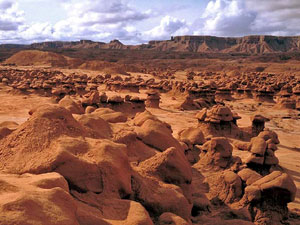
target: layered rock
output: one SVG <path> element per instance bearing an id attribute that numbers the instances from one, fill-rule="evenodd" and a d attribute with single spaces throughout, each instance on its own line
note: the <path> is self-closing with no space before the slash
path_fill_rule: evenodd
<path id="1" fill-rule="evenodd" d="M 215 105 L 217 106 L 214 106 L 210 109 L 204 109 L 197 114 L 196 117 L 198 120 L 199 124 L 199 128 L 203 131 L 206 136 L 208 135 L 217 136 L 225 136 L 239 138 L 243 135 L 240 130 L 236 124 L 236 120 L 241 118 L 236 114 L 232 113 L 230 109 L 228 107 L 220 105 Z"/>
<path id="2" fill-rule="evenodd" d="M 160 96 L 158 92 L 153 90 L 149 90 L 145 93 L 147 94 L 147 98 L 145 103 L 146 107 L 151 108 L 159 108 L 160 98 Z"/>

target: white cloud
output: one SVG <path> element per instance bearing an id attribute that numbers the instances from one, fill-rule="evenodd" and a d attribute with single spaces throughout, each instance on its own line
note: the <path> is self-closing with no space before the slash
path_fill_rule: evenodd
<path id="1" fill-rule="evenodd" d="M 138 34 L 139 33 L 134 26 L 135 23 L 146 19 L 150 17 L 152 13 L 151 10 L 141 12 L 131 6 L 126 2 L 122 0 L 113 0 L 109 1 L 103 0 L 90 0 L 86 1 L 70 0 L 64 0 L 61 4 L 66 8 L 67 18 L 54 24 L 37 22 L 29 24 L 23 24 L 23 17 L 21 17 L 22 12 L 17 8 L 17 4 L 13 4 L 12 0 L 0 0 L 0 7 L 3 8 L 0 15 L 0 30 L 16 30 L 12 38 L 8 38 L 8 33 L 0 33 L 0 40 L 5 40 L 5 42 L 18 42 L 27 43 L 46 40 L 68 40 L 91 39 L 97 41 L 109 41 L 113 39 L 130 40 L 133 42 L 139 41 Z"/>
<path id="2" fill-rule="evenodd" d="M 18 10 L 18 5 L 14 1 L 8 0 L 0 0 L 0 36 L 1 34 L 2 33 L 8 31 L 18 30 L 19 26 L 23 24 L 24 20 L 23 16 L 23 12 Z"/>
<path id="3" fill-rule="evenodd" d="M 52 40 L 53 32 L 53 28 L 51 24 L 47 23 L 36 23 L 29 25 L 25 25 L 20 28 L 19 33 L 19 37 L 23 40 L 28 40 L 31 42 L 36 42 Z"/>
<path id="4" fill-rule="evenodd" d="M 193 34 L 204 35 L 229 36 L 240 36 L 260 34 L 279 35 L 300 35 L 300 0 L 284 0 L 286 1 L 271 0 L 210 0 L 202 17 L 196 20 L 194 24 L 195 29 Z"/>
<path id="5" fill-rule="evenodd" d="M 67 12 L 69 12 L 67 19 L 61 21 L 54 25 L 54 37 L 61 39 L 86 39 L 87 37 L 90 39 L 99 40 L 99 38 L 107 40 L 118 38 L 116 39 L 126 40 L 130 37 L 134 36 L 133 33 L 137 31 L 132 28 L 133 23 L 144 20 L 150 17 L 152 11 L 140 12 L 132 7 L 120 0 L 113 0 L 109 1 L 103 0 L 89 0 L 82 2 L 76 2 L 72 1 L 64 4 Z"/>
<path id="6" fill-rule="evenodd" d="M 168 39 L 172 36 L 193 34 L 198 35 L 233 36 L 241 36 L 253 34 L 292 35 L 300 35 L 300 0 L 287 0 L 283 1 L 273 0 L 209 0 L 202 14 L 197 17 L 187 15 L 189 11 L 186 5 L 181 15 L 169 11 L 173 7 L 168 5 L 167 1 L 161 1 L 158 8 L 144 7 L 143 10 L 136 8 L 138 4 L 134 6 L 130 4 L 138 0 L 89 0 L 85 1 L 77 0 L 0 0 L 0 43 L 5 43 L 9 42 L 18 43 L 28 43 L 49 40 L 69 40 L 90 39 L 96 41 L 103 41 L 107 42 L 113 39 L 118 39 L 128 44 L 134 44 L 143 43 L 151 40 Z M 54 8 L 49 8 L 53 14 L 60 12 L 59 19 L 51 21 L 45 20 L 38 21 L 32 20 L 31 22 L 25 21 L 25 13 L 20 9 L 21 1 L 33 5 L 38 3 L 40 8 L 51 1 L 55 1 L 54 6 L 60 7 L 63 6 L 65 11 L 65 15 L 61 16 L 63 8 L 56 12 Z M 191 11 L 196 2 L 191 0 L 186 0 L 187 1 Z M 35 19 L 39 18 L 40 14 L 36 15 Z"/>
<path id="7" fill-rule="evenodd" d="M 109 0 L 111 1 L 103 0 L 89 0 L 85 1 L 77 2 L 70 1 L 72 2 L 65 3 L 65 7 L 69 15 L 69 19 L 74 19 L 73 21 L 79 24 L 83 25 L 106 24 L 110 24 L 122 22 L 137 21 L 145 19 L 150 16 L 150 12 L 141 12 L 131 7 L 123 1 L 119 0 Z"/>
<path id="8" fill-rule="evenodd" d="M 193 25 L 198 28 L 194 32 L 194 34 L 203 35 L 229 36 L 240 36 L 249 34 L 251 31 L 250 26 L 254 21 L 256 17 L 255 12 L 246 9 L 244 1 L 240 0 L 215 0 L 209 2 L 202 17 L 197 20 Z"/>
<path id="9" fill-rule="evenodd" d="M 283 1 L 269 0 L 264 1 L 254 0 L 246 0 L 246 4 L 248 9 L 252 8 L 251 9 L 256 11 L 257 15 L 256 19 L 250 28 L 255 32 L 260 33 L 264 33 L 276 35 L 300 35 L 300 0 L 287 0 Z"/>
<path id="10" fill-rule="evenodd" d="M 189 33 L 189 26 L 185 20 L 180 20 L 176 18 L 168 16 L 164 16 L 166 17 L 163 17 L 159 25 L 150 30 L 145 32 L 142 34 L 144 39 L 148 40 L 169 39 L 171 35 L 172 36 L 184 35 Z"/>

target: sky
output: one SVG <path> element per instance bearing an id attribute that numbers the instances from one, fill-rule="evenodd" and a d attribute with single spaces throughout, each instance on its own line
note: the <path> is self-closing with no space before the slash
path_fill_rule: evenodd
<path id="1" fill-rule="evenodd" d="M 300 0 L 84 0 L 0 0 L 0 44 L 8 43 L 25 44 L 47 41 L 69 41 L 88 40 L 108 42 L 112 40 L 117 39 L 126 44 L 137 44 L 146 43 L 151 40 L 168 40 L 171 36 L 190 35 L 204 35 L 233 37 L 251 35 L 269 35 L 292 36 L 300 35 Z"/>

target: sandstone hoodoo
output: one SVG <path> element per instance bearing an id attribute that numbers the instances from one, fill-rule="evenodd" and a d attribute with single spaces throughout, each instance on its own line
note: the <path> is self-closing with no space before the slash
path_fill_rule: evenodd
<path id="1" fill-rule="evenodd" d="M 253 136 L 257 136 L 260 132 L 264 130 L 265 126 L 265 123 L 271 120 L 261 115 L 253 115 L 255 116 L 251 117 L 252 125 L 252 134 Z"/>
<path id="2" fill-rule="evenodd" d="M 204 169 L 224 169 L 228 168 L 231 163 L 232 159 L 232 147 L 229 142 L 226 138 L 221 137 L 219 138 L 213 138 L 205 143 L 201 148 L 201 152 L 199 156 L 200 159 L 198 163 L 194 165 L 194 167 Z"/>
<path id="3" fill-rule="evenodd" d="M 237 38 L 220 38 L 209 36 L 179 36 L 167 41 L 151 41 L 147 44 L 128 46 L 115 39 L 108 43 L 84 40 L 71 42 L 48 42 L 29 45 L 0 45 L 0 107 L 0 225 L 30 224 L 65 225 L 190 225 L 194 224 L 233 225 L 296 225 L 300 224 L 299 140 L 300 78 L 299 49 L 299 37 L 250 36 Z M 113 11 L 133 10 L 123 2 L 123 6 L 113 3 Z M 126 42 L 131 43 L 131 28 L 123 25 L 128 35 Z M 109 23 L 109 35 L 113 35 L 113 26 Z M 221 1 L 221 8 L 231 1 Z M 104 36 L 92 32 L 95 38 Z M 97 12 L 92 12 L 93 19 L 97 18 Z M 82 14 L 89 27 L 89 19 Z M 171 26 L 174 18 L 168 18 Z M 105 13 L 101 16 L 106 22 Z M 129 21 L 135 22 L 131 15 Z M 122 30 L 118 36 L 125 35 Z M 160 28 L 167 24 L 163 21 Z M 103 7 L 98 4 L 98 11 Z"/>
<path id="4" fill-rule="evenodd" d="M 231 112 L 231 111 L 228 107 L 220 105 L 215 105 L 210 109 L 206 109 L 206 108 L 200 111 L 196 116 L 198 120 L 199 124 L 199 129 L 202 129 L 205 135 L 220 136 L 229 136 L 237 138 L 241 138 L 241 132 L 236 123 L 237 120 L 241 118 L 236 114 Z"/>
<path id="5" fill-rule="evenodd" d="M 280 108 L 287 109 L 295 109 L 296 107 L 296 100 L 292 98 L 292 90 L 291 86 L 286 86 L 285 88 L 284 86 L 278 94 L 279 95 L 278 97 L 276 106 Z"/>
<path id="6" fill-rule="evenodd" d="M 230 101 L 232 100 L 231 89 L 226 87 L 222 87 L 224 88 L 220 88 L 216 91 L 215 96 L 217 101 L 221 101 L 225 100 Z"/>
<path id="7" fill-rule="evenodd" d="M 160 99 L 160 95 L 159 92 L 158 92 L 154 90 L 149 90 L 145 93 L 147 94 L 147 98 L 145 103 L 146 105 L 146 107 L 151 108 L 159 108 Z"/>
<path id="8" fill-rule="evenodd" d="M 265 87 L 267 86 L 260 88 L 257 90 L 256 91 L 255 98 L 256 100 L 264 102 L 264 101 L 269 102 L 274 102 L 274 89 L 271 87 Z"/>

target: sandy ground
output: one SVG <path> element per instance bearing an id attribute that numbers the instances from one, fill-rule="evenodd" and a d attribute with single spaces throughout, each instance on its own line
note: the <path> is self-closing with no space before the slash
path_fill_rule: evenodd
<path id="1" fill-rule="evenodd" d="M 279 159 L 281 165 L 293 178 L 298 189 L 296 200 L 288 205 L 290 209 L 300 210 L 300 123 L 299 112 L 283 110 L 274 108 L 274 104 L 266 104 L 258 105 L 258 103 L 251 99 L 245 100 L 239 100 L 226 103 L 229 106 L 243 118 L 238 121 L 238 126 L 248 126 L 251 124 L 250 120 L 250 116 L 256 114 L 261 114 L 271 119 L 272 120 L 265 125 L 269 128 L 276 131 L 279 136 L 280 142 L 279 148 L 276 154 Z M 20 124 L 26 121 L 29 116 L 28 111 L 33 108 L 46 103 L 52 103 L 51 98 L 42 97 L 34 94 L 26 95 L 13 93 L 10 88 L 0 85 L 0 123 L 4 121 L 14 121 Z M 194 116 L 198 111 L 180 111 L 175 107 L 183 99 L 172 99 L 168 94 L 162 94 L 161 105 L 161 109 L 148 109 L 160 119 L 167 122 L 172 125 L 173 134 L 176 138 L 178 132 L 184 128 L 193 127 L 197 126 L 197 121 Z M 249 154 L 248 152 L 234 151 L 233 155 L 238 155 L 244 158 Z M 147 97 L 143 92 L 138 96 Z M 122 93 L 123 96 L 131 93 Z M 108 91 L 108 95 L 114 94 L 109 92 Z M 284 118 L 289 117 L 288 120 Z"/>
<path id="2" fill-rule="evenodd" d="M 11 88 L 6 87 L 1 84 L 0 87 L 0 123 L 6 121 L 12 121 L 17 123 L 20 124 L 26 121 L 29 116 L 28 111 L 29 113 L 29 110 L 43 104 L 52 103 L 51 98 L 42 97 L 37 95 L 29 94 L 31 95 L 25 95 L 14 93 Z"/>

